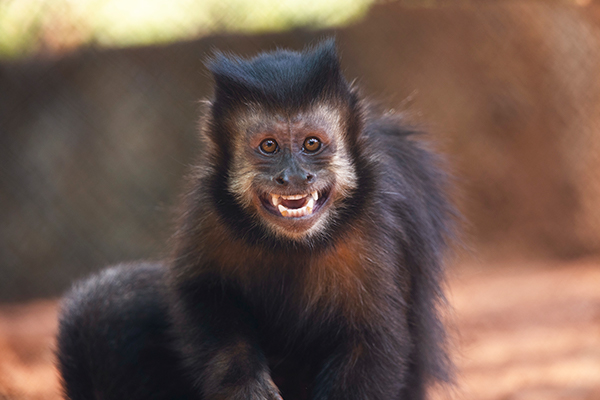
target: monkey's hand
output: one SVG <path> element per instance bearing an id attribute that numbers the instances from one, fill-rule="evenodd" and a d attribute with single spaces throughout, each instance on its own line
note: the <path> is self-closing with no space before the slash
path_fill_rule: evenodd
<path id="1" fill-rule="evenodd" d="M 223 348 L 209 361 L 205 367 L 202 379 L 203 392 L 206 399 L 233 400 L 282 400 L 278 389 L 272 380 L 262 356 L 246 342 L 238 341 L 233 344 Z"/>
<path id="2" fill-rule="evenodd" d="M 408 350 L 399 339 L 388 335 L 372 334 L 367 338 L 354 338 L 341 345 L 323 364 L 315 382 L 312 400 L 381 400 L 398 399 L 404 382 L 402 380 L 404 365 L 403 360 Z"/>
<path id="3" fill-rule="evenodd" d="M 281 400 L 278 389 L 271 378 L 267 362 L 262 350 L 258 344 L 255 322 L 252 316 L 238 301 L 239 295 L 235 290 L 207 280 L 182 282 L 178 288 L 177 296 L 173 296 L 171 307 L 176 343 L 188 375 L 192 377 L 194 386 L 198 388 L 203 399 L 212 400 Z"/>
<path id="4" fill-rule="evenodd" d="M 214 399 L 241 400 L 283 400 L 279 393 L 279 391 L 267 373 L 262 373 L 258 378 L 243 382 L 239 382 L 234 380 L 224 379 L 217 387 L 211 388 L 204 387 L 211 392 L 207 394 L 207 398 Z"/>

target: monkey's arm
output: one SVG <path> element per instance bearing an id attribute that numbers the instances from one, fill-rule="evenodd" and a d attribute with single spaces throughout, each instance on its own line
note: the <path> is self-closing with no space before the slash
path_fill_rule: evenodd
<path id="1" fill-rule="evenodd" d="M 234 291 L 224 287 L 218 282 L 206 280 L 182 283 L 178 284 L 171 302 L 171 307 L 177 346 L 188 372 L 194 380 L 195 386 L 199 388 L 203 399 L 260 400 L 281 400 L 277 388 L 271 379 L 266 360 L 257 343 L 254 320 Z"/>

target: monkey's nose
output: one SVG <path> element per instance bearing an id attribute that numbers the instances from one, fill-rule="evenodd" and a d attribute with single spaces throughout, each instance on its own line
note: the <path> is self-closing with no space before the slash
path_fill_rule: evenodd
<path id="1" fill-rule="evenodd" d="M 289 184 L 296 185 L 303 185 L 311 183 L 315 181 L 315 175 L 304 171 L 297 173 L 291 173 L 285 172 L 278 176 L 274 177 L 274 181 L 278 184 L 284 186 Z"/>

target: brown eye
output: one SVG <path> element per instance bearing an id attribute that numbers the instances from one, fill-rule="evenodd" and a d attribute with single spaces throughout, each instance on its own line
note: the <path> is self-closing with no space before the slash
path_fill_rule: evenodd
<path id="1" fill-rule="evenodd" d="M 305 151 L 310 153 L 318 151 L 321 147 L 321 141 L 318 139 L 314 137 L 310 137 L 306 139 L 305 139 L 303 147 Z"/>
<path id="2" fill-rule="evenodd" d="M 262 141 L 260 145 L 260 149 L 265 153 L 270 154 L 274 153 L 277 150 L 278 146 L 276 141 L 271 139 L 267 139 L 263 141 Z"/>

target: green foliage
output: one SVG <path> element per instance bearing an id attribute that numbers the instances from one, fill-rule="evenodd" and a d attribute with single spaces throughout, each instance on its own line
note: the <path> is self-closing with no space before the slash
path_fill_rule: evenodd
<path id="1" fill-rule="evenodd" d="M 101 46 L 114 47 L 160 43 L 196 38 L 215 32 L 255 32 L 284 30 L 301 26 L 318 28 L 345 24 L 363 15 L 374 0 L 227 0 L 107 0 L 0 0 L 0 58 L 17 58 L 41 52 L 55 53 L 67 51 L 82 45 L 94 43 Z"/>

